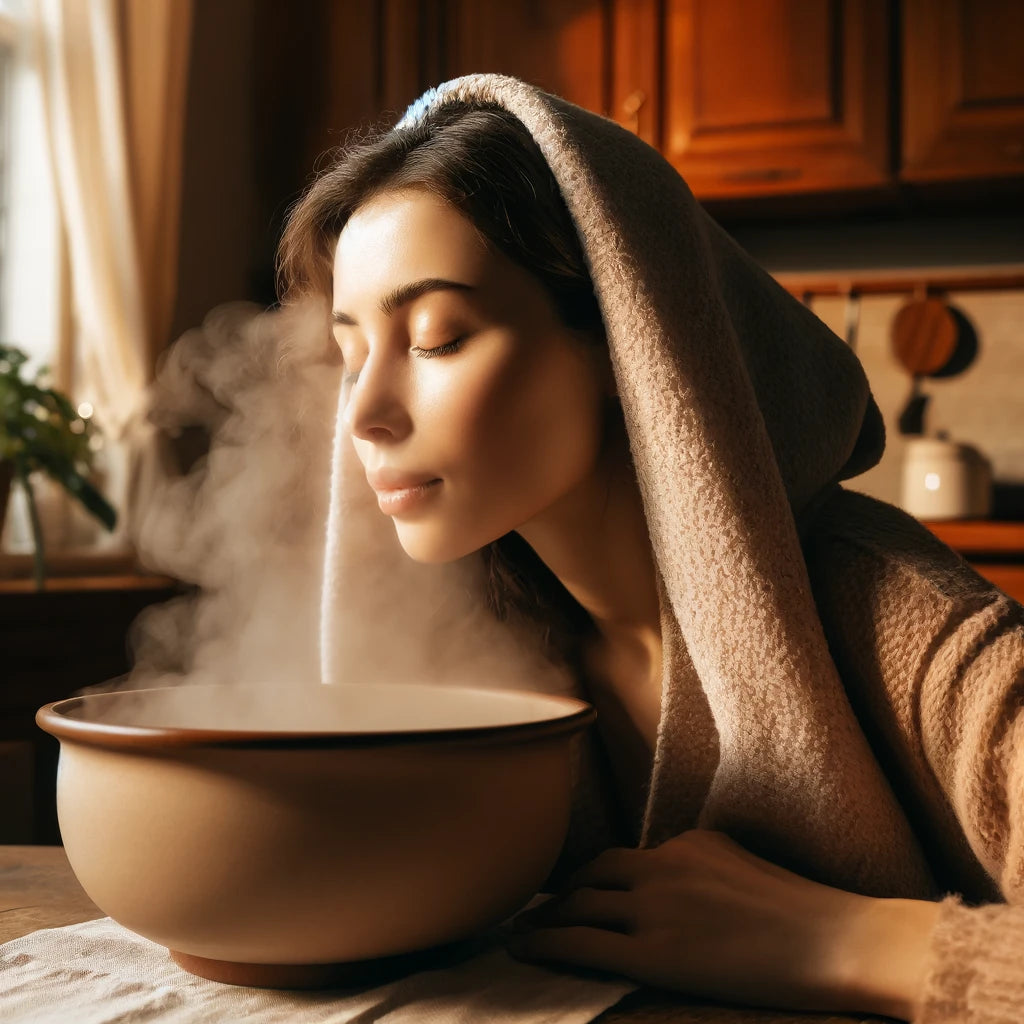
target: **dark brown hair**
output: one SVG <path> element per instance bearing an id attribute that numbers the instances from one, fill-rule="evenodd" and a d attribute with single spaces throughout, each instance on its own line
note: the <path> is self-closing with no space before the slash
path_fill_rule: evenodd
<path id="1" fill-rule="evenodd" d="M 564 326 L 605 345 L 603 322 L 576 230 L 548 164 L 528 131 L 516 117 L 496 104 L 451 101 L 431 110 L 409 127 L 371 126 L 361 137 L 340 147 L 289 213 L 278 250 L 278 289 L 283 301 L 309 292 L 331 295 L 334 248 L 341 230 L 357 208 L 378 194 L 405 189 L 422 189 L 453 205 L 473 223 L 484 240 L 533 274 L 548 292 Z M 487 603 L 499 620 L 521 617 L 540 626 L 548 657 L 575 665 L 581 639 L 595 631 L 593 621 L 523 538 L 513 531 L 485 546 L 481 552 L 487 571 Z"/>

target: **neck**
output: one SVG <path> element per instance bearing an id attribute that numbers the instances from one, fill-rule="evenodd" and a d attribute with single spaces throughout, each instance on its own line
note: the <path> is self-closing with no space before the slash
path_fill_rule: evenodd
<path id="1" fill-rule="evenodd" d="M 646 649 L 653 655 L 660 650 L 661 630 L 656 570 L 641 495 L 624 427 L 620 422 L 619 429 L 610 431 L 594 472 L 553 505 L 521 527 L 518 531 L 579 603 L 591 616 L 600 635 L 598 644 L 605 647 Z"/>

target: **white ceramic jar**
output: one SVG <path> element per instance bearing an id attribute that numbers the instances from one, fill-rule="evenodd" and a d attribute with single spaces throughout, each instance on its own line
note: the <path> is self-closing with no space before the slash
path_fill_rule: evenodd
<path id="1" fill-rule="evenodd" d="M 992 465 L 978 450 L 970 445 L 952 441 L 941 437 L 907 437 L 903 462 L 901 507 L 918 519 L 932 520 L 987 517 L 992 511 Z"/>

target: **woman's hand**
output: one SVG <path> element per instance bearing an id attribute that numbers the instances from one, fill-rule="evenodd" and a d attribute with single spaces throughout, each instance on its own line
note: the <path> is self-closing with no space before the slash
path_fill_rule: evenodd
<path id="1" fill-rule="evenodd" d="M 721 832 L 694 828 L 650 850 L 610 848 L 572 876 L 564 892 L 515 920 L 534 927 L 512 939 L 509 952 L 523 960 L 558 962 L 613 972 L 645 985 L 728 1002 L 782 1009 L 830 1011 L 875 1011 L 863 971 L 869 956 L 885 952 L 876 924 L 881 922 L 875 906 L 916 901 L 885 901 L 837 889 L 807 879 L 757 857 Z"/>

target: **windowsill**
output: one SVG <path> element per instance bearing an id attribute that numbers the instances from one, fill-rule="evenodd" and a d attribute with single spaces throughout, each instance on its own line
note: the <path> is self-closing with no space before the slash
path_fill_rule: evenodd
<path id="1" fill-rule="evenodd" d="M 147 570 L 139 565 L 134 552 L 104 552 L 83 548 L 58 551 L 46 554 L 46 576 L 43 588 L 48 591 L 94 589 L 133 589 L 171 586 L 179 582 L 170 577 Z M 33 578 L 33 558 L 31 554 L 0 552 L 0 593 L 33 592 L 37 589 Z"/>
<path id="2" fill-rule="evenodd" d="M 0 596 L 14 594 L 32 594 L 64 592 L 171 590 L 179 587 L 179 582 L 171 578 L 157 575 L 108 575 L 104 576 L 47 577 L 41 592 L 37 589 L 32 579 L 0 579 Z"/>

